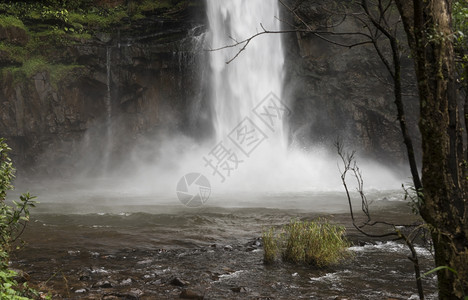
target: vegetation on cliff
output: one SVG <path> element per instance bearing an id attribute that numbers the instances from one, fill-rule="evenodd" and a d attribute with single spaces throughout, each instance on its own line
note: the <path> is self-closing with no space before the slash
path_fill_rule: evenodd
<path id="1" fill-rule="evenodd" d="M 52 87 L 58 86 L 58 81 L 71 75 L 78 76 L 86 71 L 85 69 L 70 52 L 73 47 L 89 43 L 105 43 L 121 30 L 129 30 L 137 23 L 154 16 L 162 20 L 172 20 L 177 17 L 177 13 L 193 4 L 191 1 L 162 0 L 158 1 L 131 1 L 51 0 L 43 1 L 5 1 L 0 4 L 0 64 L 2 68 L 1 76 L 13 75 L 15 84 L 40 72 L 46 72 L 50 76 Z M 106 35 L 106 39 L 99 38 Z"/>

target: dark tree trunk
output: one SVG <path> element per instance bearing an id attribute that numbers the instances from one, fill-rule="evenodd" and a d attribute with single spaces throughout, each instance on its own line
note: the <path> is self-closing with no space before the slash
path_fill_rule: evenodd
<path id="1" fill-rule="evenodd" d="M 467 191 L 468 180 L 464 176 L 467 167 L 464 162 L 466 149 L 463 144 L 462 124 L 460 120 L 455 83 L 455 69 L 452 39 L 451 14 L 452 0 L 396 0 L 403 22 L 415 63 L 420 101 L 420 116 L 419 127 L 421 132 L 423 157 L 422 176 L 423 193 L 420 209 L 421 215 L 431 228 L 434 245 L 436 266 L 448 266 L 455 270 L 456 274 L 447 269 L 441 269 L 438 273 L 439 299 L 456 299 L 468 295 L 468 260 Z"/>

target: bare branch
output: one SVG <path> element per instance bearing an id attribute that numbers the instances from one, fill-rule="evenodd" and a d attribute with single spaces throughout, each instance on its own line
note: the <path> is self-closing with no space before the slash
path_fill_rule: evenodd
<path id="1" fill-rule="evenodd" d="M 285 30 L 273 31 L 267 30 L 260 22 L 260 25 L 263 31 L 257 33 L 245 39 L 240 41 L 236 41 L 233 37 L 228 37 L 236 42 L 234 44 L 226 45 L 222 47 L 211 49 L 205 49 L 208 51 L 217 51 L 229 48 L 233 48 L 235 47 L 242 46 L 234 56 L 226 62 L 226 65 L 230 63 L 238 57 L 246 48 L 251 41 L 255 38 L 261 35 L 268 34 L 274 34 L 297 33 L 305 33 L 312 34 L 330 43 L 340 46 L 350 48 L 361 45 L 366 44 L 372 43 L 372 41 L 368 40 L 355 43 L 351 44 L 345 44 L 333 41 L 323 36 L 324 35 L 343 36 L 350 35 L 354 36 L 358 35 L 366 37 L 371 38 L 369 35 L 359 32 L 349 32 L 339 33 L 324 31 L 314 31 L 295 29 L 289 30 Z"/>

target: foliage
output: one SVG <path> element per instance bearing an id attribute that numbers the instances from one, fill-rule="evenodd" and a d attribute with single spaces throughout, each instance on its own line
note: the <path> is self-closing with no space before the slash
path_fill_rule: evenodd
<path id="1" fill-rule="evenodd" d="M 5 143 L 4 139 L 0 138 L 0 201 L 2 202 L 5 200 L 7 191 L 14 189 L 11 182 L 14 177 L 14 169 L 11 160 L 8 156 L 8 152 L 12 149 Z"/>
<path id="2" fill-rule="evenodd" d="M 8 155 L 11 150 L 5 142 L 3 138 L 0 138 L 0 299 L 22 300 L 30 297 L 37 296 L 37 292 L 29 288 L 26 284 L 20 285 L 13 279 L 17 274 L 13 271 L 8 269 L 9 259 L 9 255 L 12 245 L 20 236 L 23 232 L 29 220 L 29 209 L 35 206 L 34 197 L 27 193 L 20 195 L 20 201 L 14 201 L 9 205 L 6 200 L 7 192 L 13 189 L 11 182 L 14 178 L 14 174 L 15 170 Z"/>
<path id="3" fill-rule="evenodd" d="M 457 271 L 454 269 L 450 267 L 443 265 L 445 266 L 439 266 L 430 270 L 427 272 L 421 275 L 421 278 L 434 273 L 442 270 L 446 270 L 451 272 L 456 276 L 458 285 L 459 284 L 462 285 Z M 468 296 L 464 295 L 463 298 L 464 300 L 468 300 Z M 463 291 L 463 286 L 461 286 L 462 288 Z"/>
<path id="4" fill-rule="evenodd" d="M 62 79 L 67 79 L 69 75 L 85 71 L 84 67 L 77 64 L 76 58 L 67 50 L 77 44 L 82 44 L 91 39 L 98 32 L 115 32 L 116 28 L 127 29 L 134 22 L 145 18 L 149 14 L 156 11 L 164 18 L 174 18 L 173 13 L 190 4 L 190 1 L 172 0 L 162 0 L 118 1 L 68 0 L 44 0 L 40 1 L 0 1 L 0 26 L 14 26 L 23 28 L 28 36 L 25 47 L 12 44 L 7 41 L 0 41 L 0 51 L 6 63 L 2 68 L 1 75 L 13 76 L 14 84 L 17 84 L 39 72 L 47 72 L 52 82 L 52 87 L 56 88 Z"/>
<path id="5" fill-rule="evenodd" d="M 459 74 L 461 83 L 465 89 L 468 89 L 468 21 L 468 2 L 465 0 L 460 1 L 454 1 L 453 6 L 452 14 L 453 26 L 453 31 L 455 36 L 454 43 L 454 47 L 457 58 L 457 70 Z"/>
<path id="6" fill-rule="evenodd" d="M 9 57 L 13 60 L 19 63 L 22 63 L 27 54 L 27 52 L 25 48 L 20 46 L 18 46 L 3 42 L 0 42 L 0 51 L 6 52 Z"/>
<path id="7" fill-rule="evenodd" d="M 35 57 L 25 61 L 20 67 L 11 67 L 3 69 L 3 76 L 9 73 L 13 76 L 13 83 L 19 83 L 31 77 L 40 72 L 46 73 L 49 79 L 51 86 L 56 90 L 58 90 L 60 83 L 65 84 L 71 79 L 75 79 L 85 74 L 87 70 L 84 66 L 80 65 L 52 64 L 46 61 L 41 57 Z"/>
<path id="8" fill-rule="evenodd" d="M 23 29 L 27 29 L 26 28 L 22 21 L 15 16 L 9 15 L 0 15 L 0 26 L 5 27 L 13 26 L 14 27 L 18 27 Z"/>
<path id="9" fill-rule="evenodd" d="M 7 192 L 13 189 L 11 182 L 14 178 L 14 174 L 15 170 L 9 157 L 8 154 L 11 150 L 5 142 L 3 138 L 0 138 L 0 252 L 2 252 L 0 259 L 0 267 L 6 267 L 8 262 L 8 256 L 4 254 L 9 252 L 11 244 L 18 239 L 26 226 L 26 224 L 29 220 L 29 208 L 34 207 L 36 202 L 32 199 L 36 198 L 27 193 L 20 195 L 20 201 L 13 201 L 13 205 L 9 205 L 6 200 Z"/>
<path id="10" fill-rule="evenodd" d="M 464 1 L 454 1 L 453 6 L 452 14 L 453 24 L 453 30 L 457 38 L 456 40 L 456 44 L 466 46 L 468 31 L 468 2 Z"/>
<path id="11" fill-rule="evenodd" d="M 405 201 L 409 201 L 408 204 L 411 209 L 413 214 L 418 215 L 420 215 L 419 209 L 423 204 L 424 195 L 422 190 L 418 191 L 417 192 L 414 186 L 415 185 L 410 184 L 408 188 L 404 186 L 406 185 L 402 184 L 402 188 L 404 192 L 404 199 Z"/>
<path id="12" fill-rule="evenodd" d="M 344 236 L 345 230 L 343 226 L 334 225 L 325 220 L 320 220 L 316 221 L 291 221 L 290 224 L 283 226 L 278 234 L 273 227 L 264 231 L 262 235 L 264 246 L 264 262 L 272 262 L 280 255 L 284 261 L 295 263 L 303 263 L 319 267 L 320 268 L 336 264 L 350 255 L 347 249 L 350 245 Z"/>
<path id="13" fill-rule="evenodd" d="M 36 298 L 38 296 L 38 292 L 28 287 L 29 286 L 25 283 L 21 286 L 15 279 L 17 273 L 11 270 L 6 269 L 2 269 L 0 272 L 0 299 L 5 300 L 28 300 L 32 298 Z"/>

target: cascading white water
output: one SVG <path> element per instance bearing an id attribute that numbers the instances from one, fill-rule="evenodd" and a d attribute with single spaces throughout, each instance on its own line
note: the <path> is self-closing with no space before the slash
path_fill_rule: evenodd
<path id="1" fill-rule="evenodd" d="M 277 101 L 288 102 L 282 99 L 284 55 L 281 35 L 273 33 L 260 34 L 247 44 L 242 42 L 258 33 L 265 31 L 281 31 L 278 0 L 207 0 L 207 13 L 210 29 L 208 37 L 209 48 L 216 50 L 210 52 L 209 59 L 211 74 L 210 81 L 213 125 L 216 133 L 216 143 L 223 143 L 222 147 L 216 144 L 208 154 L 214 159 L 205 159 L 205 165 L 214 177 L 220 177 L 224 165 L 213 166 L 213 160 L 220 158 L 222 151 L 229 151 L 229 155 L 235 154 L 224 166 L 225 175 L 229 177 L 229 183 L 216 188 L 224 190 L 279 191 L 318 190 L 341 189 L 337 167 L 337 155 L 318 147 L 306 153 L 297 149 L 288 149 L 286 142 L 287 134 L 284 111 L 275 129 L 271 129 L 256 109 L 260 106 L 267 95 L 275 95 Z M 251 151 L 236 152 L 236 141 L 232 138 L 241 137 L 246 141 L 248 129 L 241 130 L 246 123 L 255 124 L 261 133 L 254 138 L 250 137 L 252 142 L 264 138 L 263 144 Z M 381 183 L 370 180 L 370 185 L 377 186 Z M 249 122 L 244 122 L 245 118 L 250 118 Z M 227 178 L 221 178 L 222 183 Z M 238 42 L 237 46 L 230 47 Z"/>
<path id="2" fill-rule="evenodd" d="M 212 99 L 213 107 L 213 119 L 217 140 L 223 140 L 239 123 L 244 118 L 252 115 L 252 109 L 270 93 L 273 93 L 280 98 L 282 91 L 284 57 L 281 36 L 277 34 L 265 34 L 255 38 L 230 64 L 225 64 L 230 60 L 241 50 L 245 43 L 234 47 L 211 52 L 210 55 Z M 244 40 L 265 29 L 273 31 L 280 31 L 279 9 L 277 0 L 257 0 L 251 1 L 229 0 L 208 0 L 207 14 L 210 26 L 210 45 L 212 49 L 220 48 Z"/>

